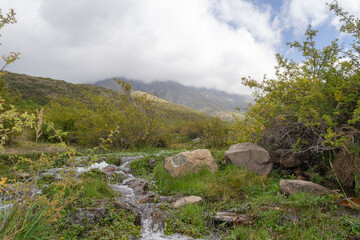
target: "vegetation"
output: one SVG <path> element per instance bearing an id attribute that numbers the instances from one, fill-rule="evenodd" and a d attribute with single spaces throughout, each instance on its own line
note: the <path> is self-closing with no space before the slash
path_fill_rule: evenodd
<path id="1" fill-rule="evenodd" d="M 288 197 L 280 192 L 279 182 L 281 178 L 275 173 L 269 177 L 261 176 L 233 166 L 225 165 L 222 158 L 223 154 L 218 151 L 212 151 L 221 170 L 214 174 L 205 169 L 196 174 L 192 173 L 175 179 L 171 178 L 162 167 L 164 159 L 167 155 L 153 156 L 133 161 L 131 165 L 132 172 L 138 176 L 154 181 L 152 188 L 162 195 L 170 195 L 179 194 L 200 196 L 205 200 L 201 203 L 188 205 L 175 209 L 164 205 L 164 211 L 169 211 L 165 233 L 169 234 L 180 233 L 197 238 L 207 239 L 212 234 L 221 239 L 258 239 L 262 238 L 273 239 L 297 239 L 301 237 L 308 239 L 345 239 L 350 236 L 357 236 L 359 229 L 359 220 L 337 206 L 335 202 L 341 195 L 335 193 L 325 196 L 314 196 L 302 193 L 296 194 Z M 246 216 L 246 221 L 238 225 L 212 224 L 211 217 L 215 212 L 230 211 Z M 151 168 L 146 164 L 150 158 L 155 158 L 156 162 L 155 167 Z"/>
<path id="2" fill-rule="evenodd" d="M 62 81 L 4 72 L 0 81 L 0 92 L 5 94 L 7 106 L 13 105 L 21 111 L 27 110 L 36 113 L 38 109 L 44 108 L 43 112 L 42 133 L 39 139 L 41 143 L 49 141 L 49 123 L 53 123 L 54 128 L 68 133 L 63 139 L 66 143 L 86 147 L 98 146 L 100 139 L 104 138 L 112 132 L 118 137 L 108 146 L 114 148 L 138 148 L 148 146 L 167 147 L 182 138 L 185 142 L 191 140 L 183 133 L 182 129 L 187 123 L 197 121 L 205 121 L 211 117 L 191 109 L 178 105 L 152 98 L 145 94 L 134 94 L 124 91 L 120 93 L 96 86 L 80 84 L 73 84 Z M 122 82 L 118 86 L 122 88 Z M 34 132 L 32 138 L 36 137 Z"/>
<path id="3" fill-rule="evenodd" d="M 276 78 L 258 83 L 250 78 L 242 79 L 246 85 L 259 89 L 255 93 L 256 103 L 248 112 L 244 121 L 238 120 L 233 130 L 219 118 L 210 117 L 187 108 L 169 103 L 141 93 L 131 94 L 131 86 L 123 81 L 116 81 L 122 91 L 118 93 L 100 87 L 69 84 L 64 82 L 4 72 L 0 76 L 0 239 L 128 239 L 140 237 L 141 232 L 139 220 L 135 210 L 117 199 L 121 194 L 114 191 L 110 184 L 117 184 L 123 181 L 121 173 L 117 175 L 94 169 L 79 174 L 77 166 L 90 166 L 101 156 L 114 165 L 109 171 L 114 171 L 121 163 L 120 156 L 129 155 L 147 156 L 130 162 L 131 173 L 148 181 L 150 189 L 155 192 L 153 201 L 157 204 L 159 195 L 196 195 L 204 198 L 201 203 L 191 204 L 175 209 L 172 204 L 164 203 L 158 204 L 166 217 L 165 234 L 181 233 L 196 238 L 247 239 L 357 239 L 360 234 L 360 222 L 357 209 L 348 210 L 336 204 L 338 199 L 346 197 L 345 192 L 317 196 L 301 193 L 288 196 L 281 193 L 279 183 L 281 178 L 295 178 L 275 170 L 270 176 L 262 176 L 225 163 L 224 155 L 228 142 L 253 141 L 268 148 L 284 148 L 299 152 L 310 152 L 315 160 L 307 171 L 312 181 L 322 183 L 333 175 L 340 183 L 335 187 L 351 186 L 358 195 L 360 191 L 360 137 L 359 133 L 360 115 L 359 92 L 360 88 L 359 57 L 360 21 L 344 11 L 335 3 L 328 5 L 339 16 L 344 24 L 340 31 L 353 35 L 354 41 L 349 50 L 344 50 L 335 39 L 330 46 L 320 49 L 315 48 L 316 31 L 309 27 L 305 34 L 307 38 L 303 43 L 295 42 L 289 46 L 299 50 L 305 58 L 300 64 L 277 55 Z M 201 147 L 210 147 L 219 169 L 215 174 L 206 169 L 173 179 L 163 168 L 165 158 L 183 151 L 174 149 L 183 147 L 194 149 Z M 49 142 L 59 144 L 53 153 L 12 154 L 3 152 L 25 140 L 32 143 L 31 148 Z M 242 220 L 237 223 L 217 223 L 210 218 L 217 212 L 230 211 L 241 215 Z M 6 15 L 0 14 L 0 29 L 6 24 L 15 22 L 15 13 L 11 11 Z M 324 175 L 318 171 L 321 167 L 319 158 L 333 168 Z M 124 149 L 149 150 L 145 152 L 128 153 Z M 11 56 L 4 61 L 9 64 L 17 57 Z M 77 151 L 78 146 L 91 149 Z M 48 175 L 49 168 L 56 172 Z M 191 142 L 198 137 L 200 142 Z"/>
<path id="4" fill-rule="evenodd" d="M 343 162 L 339 165 L 348 165 L 353 167 L 346 175 L 357 179 L 359 175 L 358 156 L 349 151 L 351 142 L 355 145 L 360 145 L 360 119 L 359 115 L 360 109 L 360 73 L 359 69 L 360 27 L 360 21 L 340 8 L 336 1 L 328 6 L 340 17 L 343 25 L 339 31 L 349 34 L 353 39 L 351 46 L 347 50 L 334 39 L 330 45 L 320 49 L 316 48 L 315 39 L 317 32 L 310 25 L 305 33 L 306 39 L 303 43 L 297 42 L 289 43 L 290 47 L 298 50 L 303 57 L 303 61 L 297 62 L 285 58 L 278 54 L 277 58 L 276 75 L 274 79 L 265 78 L 260 84 L 249 77 L 243 79 L 243 84 L 256 89 L 254 94 L 256 102 L 247 113 L 244 121 L 238 121 L 235 130 L 237 134 L 237 141 L 252 141 L 269 149 L 291 149 L 296 152 L 310 152 L 314 157 L 318 154 L 326 154 L 330 151 L 336 154 L 340 152 L 348 156 L 348 163 Z M 347 185 L 353 186 L 354 181 L 348 181 Z M 334 172 L 338 171 L 335 167 Z"/>
<path id="5" fill-rule="evenodd" d="M 16 14 L 14 10 L 12 8 L 8 13 L 4 14 L 2 12 L 0 8 L 0 30 L 7 24 L 12 24 L 16 23 L 16 20 L 15 16 Z M 5 63 L 4 64 L 0 70 L 0 72 L 4 71 L 4 70 L 7 66 L 15 61 L 20 58 L 19 57 L 20 53 L 16 52 L 11 52 L 8 56 L 2 55 L 2 61 L 3 59 Z M 0 36 L 1 38 L 1 33 Z M 1 42 L 0 44 L 1 46 Z"/>

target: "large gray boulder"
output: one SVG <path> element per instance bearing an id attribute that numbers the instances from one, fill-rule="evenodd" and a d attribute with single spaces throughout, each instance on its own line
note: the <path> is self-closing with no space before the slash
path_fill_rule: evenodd
<path id="1" fill-rule="evenodd" d="M 166 158 L 164 165 L 165 170 L 173 177 L 178 177 L 184 175 L 188 173 L 194 173 L 200 170 L 205 167 L 209 169 L 211 172 L 215 173 L 218 168 L 216 162 L 211 153 L 208 149 L 201 149 L 191 152 L 183 152 L 171 157 Z"/>
<path id="2" fill-rule="evenodd" d="M 272 169 L 273 164 L 267 151 L 261 147 L 257 146 L 252 143 L 240 143 L 231 146 L 225 153 L 225 158 L 227 163 L 233 164 L 239 167 L 243 167 L 248 170 L 258 173 L 260 175 L 266 175 L 270 173 Z"/>
<path id="3" fill-rule="evenodd" d="M 299 180 L 288 180 L 282 179 L 280 182 L 280 188 L 282 192 L 288 195 L 296 194 L 297 193 L 301 192 L 305 192 L 309 193 L 313 195 L 321 195 L 326 194 L 330 192 L 330 190 L 318 184 L 309 181 Z"/>

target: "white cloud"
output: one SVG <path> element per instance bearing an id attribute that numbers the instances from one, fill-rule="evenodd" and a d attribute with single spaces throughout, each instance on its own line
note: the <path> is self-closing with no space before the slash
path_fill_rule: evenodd
<path id="1" fill-rule="evenodd" d="M 326 3 L 332 3 L 332 0 L 319 0 L 315 1 L 311 0 L 285 0 L 282 9 L 281 16 L 283 28 L 288 29 L 293 27 L 296 34 L 303 34 L 307 26 L 310 24 L 314 27 L 317 28 L 324 24 L 331 24 L 337 28 L 341 27 L 341 24 L 338 17 L 335 17 L 333 13 L 331 13 L 329 7 Z M 339 6 L 346 11 L 356 16 L 360 16 L 360 1 L 348 0 L 343 0 L 339 1 Z"/>
<path id="2" fill-rule="evenodd" d="M 284 5 L 282 6 L 281 17 L 282 21 L 281 22 L 283 28 L 294 28 L 295 34 L 303 34 L 307 26 L 310 24 L 314 27 L 317 27 L 322 24 L 328 19 L 330 14 L 328 8 L 326 4 L 326 0 L 316 0 L 318 1 L 310 0 L 289 0 L 284 2 Z"/>
<path id="3" fill-rule="evenodd" d="M 124 75 L 128 77 L 146 80 L 175 80 L 187 85 L 212 87 L 238 93 L 250 91 L 239 84 L 241 77 L 250 75 L 260 80 L 265 73 L 272 73 L 275 62 L 274 53 L 274 46 L 279 43 L 280 33 L 272 24 L 270 8 L 264 5 L 260 8 L 244 0 L 227 0 L 223 1 L 207 0 L 134 0 L 130 1 L 124 0 L 18 0 L 2 0 L 2 10 L 14 7 L 18 14 L 18 23 L 4 28 L 2 41 L 4 45 L 0 48 L 1 53 L 12 50 L 16 50 L 22 53 L 20 60 L 11 66 L 7 70 L 77 82 L 100 80 L 109 77 Z"/>

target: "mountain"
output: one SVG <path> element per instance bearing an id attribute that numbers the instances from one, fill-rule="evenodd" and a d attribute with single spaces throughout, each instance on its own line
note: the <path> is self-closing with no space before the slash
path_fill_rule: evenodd
<path id="1" fill-rule="evenodd" d="M 217 115 L 221 117 L 224 115 L 230 115 L 233 113 L 239 113 L 235 110 L 238 106 L 243 112 L 246 107 L 252 100 L 250 96 L 244 95 L 231 94 L 221 91 L 213 89 L 201 88 L 186 86 L 174 81 L 154 81 L 149 83 L 145 83 L 140 81 L 122 78 L 121 80 L 131 84 L 133 91 L 139 91 L 151 93 L 152 95 L 173 103 L 182 105 L 199 111 L 211 115 Z M 112 79 L 108 79 L 94 83 L 94 85 L 101 86 L 106 88 L 119 90 L 120 86 Z"/>
<path id="2" fill-rule="evenodd" d="M 66 98 L 75 102 L 77 101 L 87 106 L 88 106 L 92 99 L 98 96 L 102 96 L 111 99 L 118 97 L 118 92 L 112 90 L 101 86 L 86 84 L 74 84 L 61 80 L 56 80 L 48 78 L 36 77 L 23 74 L 19 74 L 8 72 L 4 72 L 0 77 L 0 93 L 3 88 L 7 89 L 7 93 L 11 95 L 12 104 L 21 109 L 28 110 L 40 109 L 48 104 L 53 100 L 59 98 Z M 193 121 L 202 120 L 210 117 L 203 113 L 184 106 L 168 102 L 159 98 L 153 97 L 153 99 L 156 103 L 156 108 L 166 123 L 172 123 L 186 121 Z M 138 92 L 134 92 L 133 95 L 140 95 L 145 93 Z"/>

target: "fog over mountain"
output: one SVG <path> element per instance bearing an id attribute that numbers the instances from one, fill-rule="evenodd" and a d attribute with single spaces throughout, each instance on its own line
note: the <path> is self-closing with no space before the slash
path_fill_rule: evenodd
<path id="1" fill-rule="evenodd" d="M 251 96 L 247 95 L 230 94 L 226 92 L 218 90 L 205 88 L 201 88 L 186 86 L 174 81 L 155 81 L 147 83 L 137 80 L 126 79 L 122 78 L 121 80 L 125 81 L 131 84 L 132 88 L 132 91 L 141 91 L 150 93 L 167 101 L 185 106 L 212 115 L 223 112 L 233 112 L 237 110 L 235 109 L 240 107 L 241 111 L 245 111 L 247 105 L 252 100 Z M 112 79 L 107 79 L 93 84 L 111 89 L 115 89 L 119 90 L 120 86 Z"/>

